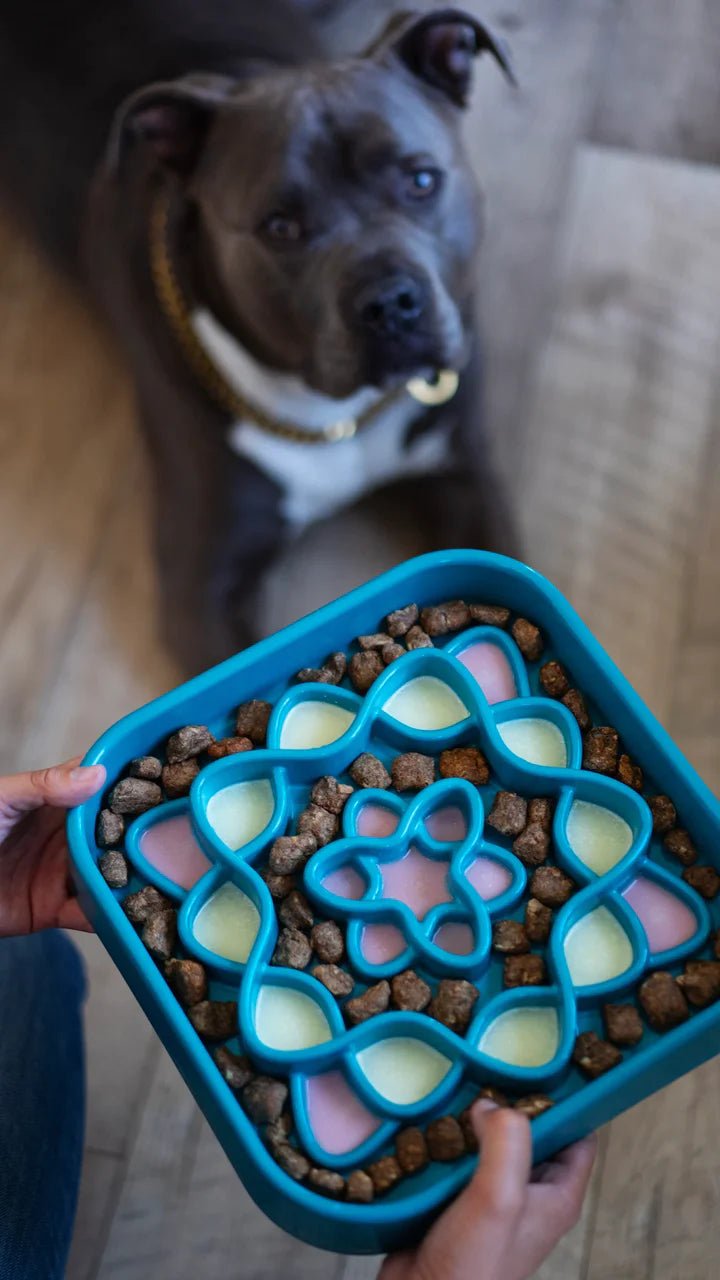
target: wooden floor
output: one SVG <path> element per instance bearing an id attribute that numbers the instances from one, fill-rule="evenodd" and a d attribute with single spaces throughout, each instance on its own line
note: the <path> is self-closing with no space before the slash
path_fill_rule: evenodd
<path id="1" fill-rule="evenodd" d="M 513 95 L 485 65 L 468 131 L 488 195 L 488 230 L 480 290 L 487 351 L 487 411 L 505 470 L 512 478 L 535 563 L 564 589 L 711 785 L 720 788 L 720 281 L 720 8 L 714 0 L 491 0 L 473 7 L 511 39 L 522 88 Z M 112 350 L 78 300 L 42 266 L 17 233 L 0 232 L 0 540 L 0 769 L 42 764 L 81 749 L 116 716 L 174 684 L 177 674 L 156 637 L 142 456 L 126 379 Z M 92 979 L 87 1022 L 90 1088 L 86 1164 L 69 1280 L 307 1277 L 359 1280 L 377 1270 L 371 1261 L 344 1260 L 301 1247 L 268 1224 L 251 1205 L 173 1068 L 98 943 L 82 941 Z M 606 1133 L 584 1221 L 541 1272 L 542 1280 L 712 1280 L 720 1267 L 720 1065 L 714 1062 L 614 1123 Z M 413 550 L 411 534 L 394 542 L 354 516 L 313 534 L 279 569 L 266 596 L 268 629 Z"/>

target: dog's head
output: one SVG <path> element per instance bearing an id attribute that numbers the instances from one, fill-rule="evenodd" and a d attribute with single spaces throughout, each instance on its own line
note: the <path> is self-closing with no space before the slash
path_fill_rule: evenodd
<path id="1" fill-rule="evenodd" d="M 487 49 L 510 74 L 502 50 L 482 25 L 461 11 L 450 9 L 424 15 L 400 14 L 362 57 L 289 69 L 264 67 L 242 82 L 199 77 L 147 87 L 124 104 L 117 135 L 123 145 L 130 139 L 148 149 L 153 162 L 167 169 L 194 212 L 194 259 L 198 291 L 248 349 L 268 366 L 299 375 L 316 390 L 341 399 L 365 384 L 386 387 L 416 374 L 463 365 L 472 310 L 473 265 L 480 229 L 480 197 L 462 149 L 458 116 L 470 90 L 474 57 Z"/>

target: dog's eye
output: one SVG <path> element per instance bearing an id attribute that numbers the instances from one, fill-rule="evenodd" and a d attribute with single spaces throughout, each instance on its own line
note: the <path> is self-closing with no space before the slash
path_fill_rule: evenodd
<path id="1" fill-rule="evenodd" d="M 414 200 L 422 200 L 435 195 L 441 186 L 442 176 L 440 170 L 427 166 L 420 166 L 407 170 L 404 175 L 404 190 L 409 197 Z"/>
<path id="2" fill-rule="evenodd" d="M 293 215 L 284 213 L 280 211 L 275 211 L 265 218 L 261 225 L 261 232 L 270 240 L 280 243 L 292 243 L 297 242 L 303 237 L 303 227 L 299 219 Z"/>

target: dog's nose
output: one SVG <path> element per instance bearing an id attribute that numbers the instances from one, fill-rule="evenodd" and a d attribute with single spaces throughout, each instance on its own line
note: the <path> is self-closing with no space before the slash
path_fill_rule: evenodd
<path id="1" fill-rule="evenodd" d="M 399 273 L 365 285 L 354 295 L 352 307 L 355 320 L 362 328 L 381 337 L 399 336 L 416 330 L 423 315 L 426 303 L 426 292 L 421 282 L 406 273 Z"/>

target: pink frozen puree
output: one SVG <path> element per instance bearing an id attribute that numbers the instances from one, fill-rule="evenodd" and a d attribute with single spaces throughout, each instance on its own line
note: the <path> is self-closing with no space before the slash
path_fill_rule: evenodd
<path id="1" fill-rule="evenodd" d="M 398 816 L 389 808 L 378 804 L 369 803 L 362 806 L 357 821 L 357 830 L 360 835 L 381 838 L 388 836 L 396 830 L 399 820 Z"/>
<path id="2" fill-rule="evenodd" d="M 467 823 L 462 810 L 455 806 L 449 806 L 433 813 L 429 816 L 426 823 L 427 829 L 431 837 L 439 841 L 462 841 L 467 834 Z"/>
<path id="3" fill-rule="evenodd" d="M 510 872 L 503 866 L 492 859 L 478 856 L 468 867 L 465 874 L 468 880 L 483 900 L 488 901 L 497 897 L 507 889 L 512 879 Z"/>
<path id="4" fill-rule="evenodd" d="M 365 880 L 353 867 L 341 867 L 327 875 L 322 882 L 322 887 L 339 897 L 356 900 L 362 898 L 366 887 Z"/>
<path id="5" fill-rule="evenodd" d="M 381 1122 L 360 1100 L 350 1088 L 341 1072 L 334 1071 L 308 1078 L 306 1089 L 307 1107 L 310 1127 L 319 1145 L 330 1154 L 342 1154 L 352 1151 L 376 1131 Z"/>
<path id="6" fill-rule="evenodd" d="M 383 885 L 383 897 L 396 899 L 406 904 L 414 912 L 418 919 L 423 919 L 430 909 L 440 903 L 452 901 L 452 896 L 447 883 L 448 862 L 428 858 L 415 848 L 411 848 L 405 856 L 397 860 L 379 864 Z"/>
<path id="7" fill-rule="evenodd" d="M 211 865 L 200 848 L 193 834 L 189 818 L 183 814 L 152 823 L 140 838 L 140 852 L 154 868 L 183 889 L 190 889 Z"/>
<path id="8" fill-rule="evenodd" d="M 400 955 L 407 945 L 403 936 L 395 926 L 386 924 L 371 924 L 365 926 L 362 932 L 361 948 L 363 955 L 370 964 L 381 964 L 391 960 Z"/>
<path id="9" fill-rule="evenodd" d="M 441 926 L 433 936 L 433 941 L 436 946 L 450 954 L 465 955 L 472 953 L 474 945 L 474 935 L 470 926 L 462 922 L 452 921 Z"/>
<path id="10" fill-rule="evenodd" d="M 655 954 L 675 947 L 689 940 L 697 931 L 698 921 L 691 909 L 681 900 L 653 881 L 640 876 L 622 894 L 638 917 L 646 933 L 651 953 Z"/>
<path id="11" fill-rule="evenodd" d="M 487 641 L 479 641 L 456 655 L 459 662 L 465 666 L 480 686 L 489 704 L 494 704 L 517 696 L 517 689 L 511 666 L 503 650 L 497 645 Z"/>

